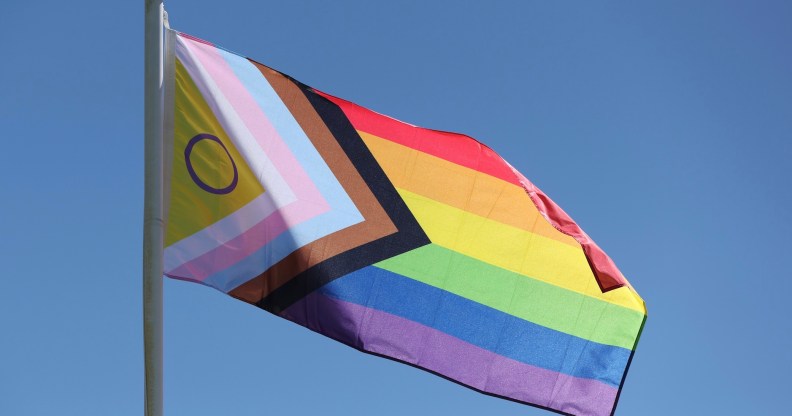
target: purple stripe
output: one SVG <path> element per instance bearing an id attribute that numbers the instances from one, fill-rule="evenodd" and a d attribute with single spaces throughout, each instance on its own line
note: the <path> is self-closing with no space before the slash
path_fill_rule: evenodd
<path id="1" fill-rule="evenodd" d="M 394 358 L 435 372 L 481 391 L 577 415 L 609 416 L 616 400 L 617 389 L 598 381 L 579 378 L 525 364 L 496 354 L 434 329 L 400 317 L 356 304 L 342 301 L 315 292 L 281 312 L 283 317 L 356 348 Z"/>

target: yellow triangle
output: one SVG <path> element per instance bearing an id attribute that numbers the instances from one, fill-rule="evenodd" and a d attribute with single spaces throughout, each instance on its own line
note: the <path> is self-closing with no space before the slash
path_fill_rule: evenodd
<path id="1" fill-rule="evenodd" d="M 175 96 L 173 169 L 171 177 L 169 218 L 165 238 L 166 247 L 205 228 L 238 210 L 265 191 L 227 135 L 183 65 L 177 59 Z M 189 149 L 189 156 L 185 158 L 185 149 Z"/>

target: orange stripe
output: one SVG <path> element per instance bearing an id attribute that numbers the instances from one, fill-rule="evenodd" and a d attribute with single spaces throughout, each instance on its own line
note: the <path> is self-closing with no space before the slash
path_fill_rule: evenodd
<path id="1" fill-rule="evenodd" d="M 396 187 L 483 217 L 576 247 L 581 247 L 574 238 L 555 229 L 539 212 L 523 188 L 494 177 L 411 148 L 364 132 L 357 131 L 382 167 L 386 174 Z"/>

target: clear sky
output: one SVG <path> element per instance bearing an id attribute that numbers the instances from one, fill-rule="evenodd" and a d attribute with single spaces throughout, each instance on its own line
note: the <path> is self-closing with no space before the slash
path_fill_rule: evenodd
<path id="1" fill-rule="evenodd" d="M 792 326 L 790 322 L 792 201 L 792 1 L 478 1 L 361 1 L 171 0 L 166 3 L 174 28 L 209 40 L 286 72 L 307 84 L 416 125 L 467 133 L 490 145 L 559 203 L 610 255 L 646 301 L 649 317 L 621 398 L 617 415 L 762 415 L 787 413 L 792 369 Z M 143 179 L 143 1 L 4 1 L 0 17 L 3 58 L 0 67 L 0 191 L 0 283 L 0 415 L 143 415 L 143 384 L 141 282 Z M 422 371 L 356 351 L 203 286 L 170 280 L 165 282 L 165 395 L 167 415 L 541 415 L 547 412 L 480 394 Z"/>

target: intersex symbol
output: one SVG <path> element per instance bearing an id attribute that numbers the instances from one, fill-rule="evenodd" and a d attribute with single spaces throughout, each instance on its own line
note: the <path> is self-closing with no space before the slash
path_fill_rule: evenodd
<path id="1" fill-rule="evenodd" d="M 221 195 L 230 193 L 234 190 L 238 182 L 238 171 L 234 160 L 226 147 L 218 137 L 207 133 L 202 133 L 193 137 L 188 143 L 184 152 L 185 161 L 187 169 L 193 181 L 202 189 L 208 192 Z M 193 167 L 190 157 L 194 147 L 198 143 L 203 140 L 209 140 L 215 142 L 221 146 L 230 160 L 233 171 L 233 178 L 230 184 L 223 188 L 216 188 L 209 185 L 200 178 Z"/>

